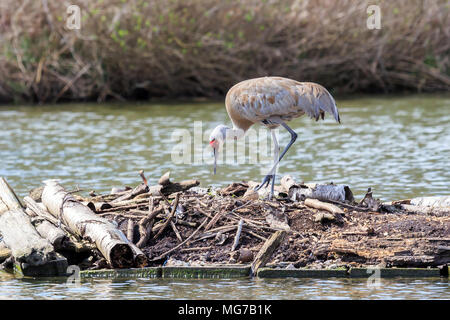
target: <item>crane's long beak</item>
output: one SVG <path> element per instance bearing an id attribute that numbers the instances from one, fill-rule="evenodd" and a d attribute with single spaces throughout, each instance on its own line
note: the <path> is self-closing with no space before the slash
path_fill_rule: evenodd
<path id="1" fill-rule="evenodd" d="M 214 159 L 214 168 L 213 166 L 214 170 L 213 168 L 214 172 L 214 176 L 216 174 L 217 160 L 218 156 L 218 152 L 215 147 L 214 149 L 213 147 Z"/>

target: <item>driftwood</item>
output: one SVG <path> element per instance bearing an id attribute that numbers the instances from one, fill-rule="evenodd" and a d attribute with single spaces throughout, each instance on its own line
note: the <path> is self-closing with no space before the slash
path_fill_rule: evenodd
<path id="1" fill-rule="evenodd" d="M 242 218 L 239 222 L 236 233 L 233 244 L 231 250 L 232 251 L 236 250 L 237 246 L 238 246 L 240 237 L 242 231 L 243 223 L 244 225 L 244 221 Z"/>
<path id="2" fill-rule="evenodd" d="M 0 241 L 0 263 L 2 263 L 11 256 L 11 251 L 3 241 Z"/>
<path id="3" fill-rule="evenodd" d="M 28 196 L 23 199 L 27 207 L 25 211 L 30 218 L 32 223 L 38 232 L 41 236 L 49 241 L 53 245 L 56 250 L 64 249 L 72 245 L 67 243 L 70 242 L 69 236 L 65 231 L 58 227 L 50 213 L 43 208 L 30 197 Z"/>
<path id="4" fill-rule="evenodd" d="M 37 227 L 35 223 L 33 223 L 41 236 L 49 240 L 54 246 L 56 251 L 63 250 L 72 251 L 76 253 L 81 253 L 96 249 L 95 245 L 88 242 L 78 239 L 77 235 L 73 234 L 69 229 L 56 218 L 49 213 L 44 204 L 35 202 L 30 196 L 26 196 L 23 200 L 27 207 L 25 211 L 29 216 L 36 216 L 44 220 L 49 223 L 44 223 L 43 227 L 41 222 Z"/>
<path id="5" fill-rule="evenodd" d="M 87 239 L 93 242 L 111 266 L 119 268 L 130 267 L 134 266 L 134 253 L 130 243 L 122 232 L 115 227 L 114 224 L 103 218 L 99 217 L 86 206 L 79 202 L 54 180 L 47 180 L 42 195 L 42 201 L 52 215 L 59 219 L 74 233 L 84 239 Z"/>
<path id="6" fill-rule="evenodd" d="M 31 223 L 30 219 L 24 211 L 20 202 L 11 187 L 9 186 L 4 178 L 0 178 L 0 232 L 3 238 L 4 243 L 11 251 L 11 253 L 18 268 L 23 270 L 26 275 L 29 268 L 40 267 L 35 270 L 36 275 L 40 272 L 45 274 L 56 275 L 48 270 L 49 265 L 57 264 L 62 269 L 67 265 L 67 261 L 63 258 L 58 257 L 51 243 L 40 235 Z"/>
<path id="7" fill-rule="evenodd" d="M 450 211 L 450 196 L 437 196 L 435 197 L 420 197 L 411 199 L 409 203 L 410 204 L 415 206 L 426 207 L 441 208 L 446 209 Z"/>
<path id="8" fill-rule="evenodd" d="M 17 196 L 14 192 L 12 188 L 8 185 L 7 181 L 2 177 L 0 177 L 0 215 L 9 210 L 16 209 L 22 209 L 22 206 Z"/>
<path id="9" fill-rule="evenodd" d="M 155 217 L 164 209 L 160 208 L 155 210 L 154 208 L 153 197 L 150 201 L 149 209 L 151 212 L 145 217 L 140 220 L 139 225 L 140 238 L 137 244 L 136 243 L 137 247 L 141 248 L 145 246 L 150 238 Z"/>
<path id="10" fill-rule="evenodd" d="M 354 199 L 353 195 L 349 187 L 344 185 L 338 185 L 330 184 L 326 185 L 316 184 L 296 184 L 294 180 L 291 176 L 284 176 L 281 180 L 281 185 L 286 193 L 288 194 L 291 200 L 296 201 L 301 201 L 307 198 L 316 199 L 324 201 L 330 200 L 343 202 L 348 201 L 353 201 Z"/>
<path id="11" fill-rule="evenodd" d="M 316 199 L 306 199 L 304 202 L 305 205 L 309 207 L 321 210 L 324 210 L 329 212 L 333 214 L 344 214 L 343 210 L 336 206 L 332 204 L 323 202 Z"/>
<path id="12" fill-rule="evenodd" d="M 127 237 L 129 241 L 133 243 L 134 235 L 134 227 L 135 225 L 133 220 L 131 219 L 128 220 L 127 229 Z"/>
<path id="13" fill-rule="evenodd" d="M 0 217 L 0 232 L 6 245 L 11 249 L 13 257 L 16 261 L 26 263 L 35 266 L 44 264 L 56 258 L 53 246 L 49 241 L 41 237 L 31 223 L 29 218 L 22 209 L 14 209 L 3 213 Z"/>
<path id="14" fill-rule="evenodd" d="M 445 216 L 449 214 L 450 212 L 450 207 L 438 207 L 422 206 L 403 204 L 398 205 L 404 210 L 408 212 L 412 212 L 420 214 L 428 215 L 441 216 Z"/>
<path id="15" fill-rule="evenodd" d="M 36 215 L 34 213 L 32 210 L 27 208 L 25 211 L 30 218 L 33 225 L 41 236 L 49 241 L 53 246 L 57 250 L 63 249 L 65 241 L 68 241 L 68 237 L 64 231 L 43 218 Z"/>
<path id="16" fill-rule="evenodd" d="M 149 189 L 148 194 L 154 196 L 163 195 L 167 196 L 171 194 L 179 192 L 183 192 L 190 189 L 190 188 L 198 186 L 200 184 L 199 180 L 187 180 L 179 182 L 175 182 L 175 183 L 168 181 L 168 177 L 167 180 L 162 182 L 167 183 L 164 185 L 159 184 L 154 186 L 150 186 Z"/>
<path id="17" fill-rule="evenodd" d="M 163 224 L 161 228 L 155 235 L 153 238 L 153 239 L 157 239 L 163 232 L 169 224 L 174 215 L 175 215 L 176 209 L 178 205 L 180 195 L 178 192 L 177 194 L 173 204 L 172 209 L 169 215 L 166 220 Z"/>
<path id="18" fill-rule="evenodd" d="M 262 267 L 267 263 L 274 252 L 277 249 L 284 239 L 286 235 L 286 231 L 276 231 L 264 244 L 258 253 L 251 265 L 251 271 L 253 275 L 256 274 L 257 270 Z"/>
<path id="19" fill-rule="evenodd" d="M 131 199 L 138 195 L 145 193 L 149 191 L 149 187 L 144 182 L 133 189 L 120 196 L 114 200 L 109 203 L 111 204 L 127 200 Z"/>
<path id="20" fill-rule="evenodd" d="M 175 224 L 171 219 L 170 224 L 170 225 L 176 236 L 179 241 L 181 242 L 183 241 L 182 237 Z"/>

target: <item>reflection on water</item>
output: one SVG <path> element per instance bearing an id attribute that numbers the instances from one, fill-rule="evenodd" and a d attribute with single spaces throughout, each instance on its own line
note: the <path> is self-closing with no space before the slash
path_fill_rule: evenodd
<path id="1" fill-rule="evenodd" d="M 382 279 L 380 288 L 368 287 L 366 279 L 299 279 L 290 278 L 286 279 L 254 279 L 212 280 L 156 279 L 110 280 L 100 280 L 82 281 L 80 286 L 68 285 L 61 279 L 38 280 L 26 279 L 27 280 L 4 279 L 0 283 L 0 299 L 144 299 L 268 299 L 411 299 L 448 299 L 450 295 L 450 284 L 448 278 L 395 279 Z"/>
<path id="2" fill-rule="evenodd" d="M 211 164 L 174 164 L 171 160 L 172 147 L 180 142 L 170 139 L 175 129 L 186 129 L 194 136 L 193 122 L 201 120 L 204 133 L 221 123 L 230 123 L 222 103 L 199 103 L 194 104 L 148 105 L 54 105 L 31 107 L 0 107 L 0 176 L 5 176 L 12 186 L 22 195 L 45 179 L 60 178 L 64 184 L 97 191 L 109 191 L 111 187 L 126 184 L 134 185 L 139 182 L 138 171 L 144 168 L 153 183 L 167 170 L 172 170 L 172 175 L 175 180 L 197 178 L 205 185 L 223 186 L 233 181 L 261 179 L 261 167 L 265 168 L 271 163 L 270 158 L 261 164 L 249 164 L 248 155 L 239 155 L 239 161 L 247 161 L 243 164 L 221 164 L 217 176 L 211 175 Z M 335 124 L 330 117 L 323 122 L 316 122 L 307 118 L 294 119 L 290 124 L 299 133 L 299 138 L 282 162 L 278 175 L 291 174 L 299 181 L 344 183 L 349 185 L 357 196 L 362 196 L 369 186 L 374 187 L 374 195 L 386 200 L 406 198 L 413 196 L 448 194 L 450 182 L 449 160 L 450 156 L 450 97 L 435 98 L 424 96 L 416 96 L 411 98 L 368 98 L 345 100 L 338 100 L 343 125 Z M 281 146 L 288 142 L 289 135 L 280 128 L 279 137 Z M 199 150 L 207 146 L 206 137 L 203 146 Z"/>

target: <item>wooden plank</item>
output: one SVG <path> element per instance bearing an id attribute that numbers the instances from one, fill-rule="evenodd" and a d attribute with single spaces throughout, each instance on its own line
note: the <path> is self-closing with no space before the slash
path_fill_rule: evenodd
<path id="1" fill-rule="evenodd" d="M 277 249 L 284 239 L 287 231 L 281 230 L 273 233 L 271 237 L 266 241 L 256 256 L 251 266 L 252 275 L 255 275 L 258 269 L 264 266 L 268 261 L 269 263 L 270 258 L 276 249 Z"/>

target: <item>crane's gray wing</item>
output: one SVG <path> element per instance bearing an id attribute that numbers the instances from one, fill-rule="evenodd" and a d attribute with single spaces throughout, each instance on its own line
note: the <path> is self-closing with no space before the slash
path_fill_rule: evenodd
<path id="1" fill-rule="evenodd" d="M 283 120 L 287 121 L 306 114 L 317 120 L 324 117 L 324 112 L 330 112 L 339 122 L 339 115 L 333 98 L 324 87 L 314 83 L 303 83 L 290 79 L 279 77 L 264 77 L 244 81 L 239 83 L 229 90 L 226 100 L 228 112 L 234 123 L 245 119 L 254 123 L 272 117 L 279 117 Z"/>

